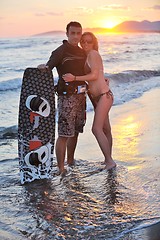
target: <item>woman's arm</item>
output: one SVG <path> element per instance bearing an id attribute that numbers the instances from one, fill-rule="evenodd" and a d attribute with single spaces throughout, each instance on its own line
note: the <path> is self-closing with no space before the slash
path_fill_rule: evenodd
<path id="1" fill-rule="evenodd" d="M 99 72 L 99 68 L 101 68 L 101 58 L 98 52 L 96 51 L 91 51 L 88 56 L 87 59 L 88 57 L 88 62 L 90 66 L 91 70 L 91 72 L 89 74 L 81 76 L 75 76 L 69 73 L 68 73 L 64 75 L 63 74 L 63 78 L 66 82 L 77 81 L 92 81 L 97 80 Z"/>

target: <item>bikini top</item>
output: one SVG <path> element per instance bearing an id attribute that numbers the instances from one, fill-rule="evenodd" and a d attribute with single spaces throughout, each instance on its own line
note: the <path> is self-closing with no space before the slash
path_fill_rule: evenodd
<path id="1" fill-rule="evenodd" d="M 91 68 L 87 60 L 86 61 L 84 66 L 84 70 L 85 74 L 89 74 L 91 72 Z"/>
<path id="2" fill-rule="evenodd" d="M 89 62 L 87 60 L 87 58 L 84 66 L 84 70 L 85 74 L 89 74 L 91 72 L 91 68 Z M 103 72 L 103 69 L 100 68 L 99 71 L 102 72 Z"/>

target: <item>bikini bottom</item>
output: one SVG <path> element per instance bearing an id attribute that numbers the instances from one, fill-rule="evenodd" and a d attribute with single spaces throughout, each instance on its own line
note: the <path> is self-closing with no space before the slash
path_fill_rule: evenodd
<path id="1" fill-rule="evenodd" d="M 95 97 L 93 97 L 94 101 L 96 101 L 98 104 L 98 102 L 103 95 L 106 95 L 108 99 L 109 98 L 111 97 L 113 100 L 113 94 L 111 90 L 107 91 L 109 92 L 105 92 Z"/>

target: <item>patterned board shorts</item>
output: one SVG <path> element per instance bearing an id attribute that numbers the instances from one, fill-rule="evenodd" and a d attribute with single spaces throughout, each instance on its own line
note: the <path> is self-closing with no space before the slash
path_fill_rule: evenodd
<path id="1" fill-rule="evenodd" d="M 86 120 L 86 95 L 84 94 L 73 94 L 75 95 L 66 96 L 62 95 L 58 96 L 58 135 L 61 136 L 67 137 L 71 137 L 75 136 L 75 133 L 81 133 L 83 132 L 83 128 L 85 124 Z"/>

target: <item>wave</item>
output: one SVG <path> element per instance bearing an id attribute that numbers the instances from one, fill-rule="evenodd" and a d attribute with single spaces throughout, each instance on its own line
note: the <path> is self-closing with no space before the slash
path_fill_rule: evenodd
<path id="1" fill-rule="evenodd" d="M 129 71 L 124 71 L 119 73 L 111 74 L 105 74 L 105 77 L 109 78 L 110 82 L 110 87 L 114 95 L 114 101 L 113 106 L 119 105 L 137 98 L 142 96 L 143 94 L 144 93 L 152 89 L 160 87 L 160 71 L 146 70 L 127 70 Z M 87 107 L 87 111 L 93 111 L 93 107 L 89 100 Z"/>
<path id="2" fill-rule="evenodd" d="M 114 87 L 112 83 L 110 84 L 114 95 L 114 104 L 112 105 L 119 105 L 132 100 L 140 97 L 146 92 L 151 90 L 152 89 L 159 88 L 160 86 L 160 78 L 158 77 L 152 77 L 154 78 L 149 78 L 149 81 L 144 80 L 140 82 L 135 83 L 131 83 L 125 82 L 127 83 L 119 84 L 118 86 Z"/>
<path id="3" fill-rule="evenodd" d="M 15 45 L 11 44 L 12 45 L 5 45 L 5 49 L 9 49 L 7 50 L 11 49 L 15 49 L 13 50 L 18 49 L 18 50 L 21 49 L 31 48 L 34 47 L 30 44 L 21 44 L 17 45 L 19 44 Z"/>
<path id="4" fill-rule="evenodd" d="M 127 70 L 129 71 L 124 71 L 119 73 L 109 74 L 105 73 L 106 78 L 107 77 L 116 83 L 124 83 L 128 82 L 132 83 L 140 81 L 151 78 L 152 77 L 160 76 L 160 71 L 148 70 Z M 20 88 L 22 83 L 22 79 L 20 78 L 15 78 L 9 80 L 0 82 L 0 91 L 4 91 L 13 90 Z M 55 78 L 55 83 L 57 82 L 58 78 Z"/>
<path id="5" fill-rule="evenodd" d="M 20 78 L 15 78 L 13 79 L 12 79 L 5 81 L 0 82 L 0 91 L 4 91 L 13 90 L 20 88 L 22 84 L 22 79 Z"/>
<path id="6" fill-rule="evenodd" d="M 129 71 L 124 71 L 119 73 L 113 74 L 104 74 L 107 76 L 111 79 L 120 83 L 130 82 L 134 83 L 135 82 L 140 81 L 151 78 L 152 77 L 160 76 L 160 71 L 152 70 L 127 70 Z"/>
<path id="7" fill-rule="evenodd" d="M 31 48 L 35 46 L 37 46 L 37 42 L 32 39 L 27 38 L 25 39 L 19 39 L 15 38 L 14 40 L 14 38 L 9 40 L 8 39 L 0 40 L 0 48 L 2 48 L 2 47 L 6 49 L 4 50 L 15 49 L 26 49 Z"/>
<path id="8" fill-rule="evenodd" d="M 14 126 L 6 127 L 0 127 L 0 139 L 13 139 L 17 138 L 18 132 L 18 126 L 16 125 L 12 125 Z"/>
<path id="9" fill-rule="evenodd" d="M 0 164 L 5 163 L 14 162 L 12 161 L 17 161 L 19 159 L 17 158 L 9 159 L 11 158 L 7 159 L 4 159 L 0 160 Z"/>
<path id="10" fill-rule="evenodd" d="M 27 38 L 17 39 L 18 38 L 7 40 L 9 39 L 4 39 L 0 40 L 0 49 L 10 50 L 15 49 L 13 50 L 20 49 L 18 50 L 27 49 L 32 49 L 34 47 L 38 48 L 36 47 L 43 45 L 50 45 L 54 43 L 57 44 L 58 44 L 60 40 L 61 43 L 61 39 L 50 39 L 44 38 L 44 41 L 42 36 L 42 38 L 36 38 L 32 37 L 30 38 L 31 37 Z"/>
<path id="11" fill-rule="evenodd" d="M 29 42 L 29 44 L 26 40 L 22 41 L 24 40 L 11 39 L 9 40 L 3 40 L 5 41 L 0 40 L 0 45 L 2 49 L 2 47 L 6 49 L 4 50 L 15 49 L 21 49 L 32 48 L 33 46 L 33 42 Z"/>

